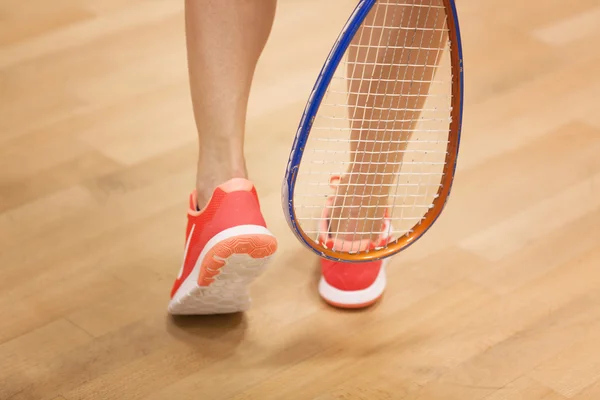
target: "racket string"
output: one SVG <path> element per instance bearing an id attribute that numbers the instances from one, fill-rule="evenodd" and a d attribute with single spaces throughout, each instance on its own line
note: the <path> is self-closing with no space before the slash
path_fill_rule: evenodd
<path id="1" fill-rule="evenodd" d="M 404 74 L 402 77 L 402 83 L 400 83 L 400 92 L 396 99 L 392 98 L 398 102 L 394 110 L 394 123 L 395 125 L 398 121 L 397 117 L 400 112 L 402 114 L 401 122 L 411 122 L 411 126 L 416 120 L 413 118 L 411 118 L 407 121 L 406 120 L 407 111 L 408 107 L 408 98 L 415 96 L 410 93 L 406 93 L 404 89 L 406 85 L 411 86 L 414 84 L 411 82 L 407 82 L 407 72 L 409 67 L 416 68 L 420 67 L 424 69 L 433 67 L 425 64 L 423 65 L 419 65 L 415 63 L 397 63 L 396 67 L 397 73 L 395 77 L 397 82 L 393 82 L 392 93 L 396 93 L 396 89 L 398 84 L 398 80 L 400 73 L 401 67 L 405 67 L 404 70 Z M 420 49 L 414 46 L 414 40 L 417 35 L 418 30 L 411 31 L 414 32 L 410 44 L 404 43 L 401 49 L 400 59 L 402 60 L 404 55 L 405 50 L 408 53 L 407 58 L 410 59 L 413 52 L 415 48 L 417 53 L 416 59 L 418 60 L 418 56 Z M 385 158 L 384 170 L 391 165 L 395 165 L 399 153 L 397 151 L 394 155 L 394 163 L 388 163 L 388 157 Z M 406 98 L 406 104 L 401 111 L 398 110 L 399 103 Z M 420 17 L 421 9 L 419 6 L 417 9 L 418 10 L 417 21 Z M 390 230 L 392 229 L 392 225 L 390 224 L 388 229 L 387 236 L 390 236 Z M 411 14 L 408 19 L 410 19 L 416 7 L 411 7 Z M 392 111 L 391 106 L 388 112 L 388 118 Z M 385 83 L 387 89 L 390 83 L 389 81 Z M 390 74 L 387 79 L 391 78 L 391 74 L 392 68 L 390 68 Z M 388 146 L 392 145 L 390 144 L 391 138 L 390 136 L 390 141 L 388 141 Z M 375 222 L 373 221 L 371 225 L 374 227 Z M 382 159 L 380 153 L 378 160 Z M 417 86 L 421 87 L 422 83 Z M 402 29 L 401 25 L 398 29 Z M 400 38 L 400 34 L 396 37 Z M 414 79 L 413 75 L 410 79 Z M 395 209 L 392 209 L 392 214 Z M 397 191 L 398 186 L 397 184 L 396 189 Z M 386 89 L 386 93 L 388 92 Z M 386 126 L 387 129 L 387 123 Z"/>
<path id="2" fill-rule="evenodd" d="M 311 135 L 306 145 L 303 163 L 298 173 L 298 186 L 304 189 L 295 191 L 297 219 L 307 234 L 328 234 L 336 241 L 353 241 L 369 235 L 381 235 L 377 228 L 384 209 L 389 208 L 388 219 L 399 224 L 389 225 L 387 234 L 396 236 L 405 234 L 423 219 L 437 197 L 449 144 L 448 127 L 451 121 L 451 79 L 436 72 L 442 55 L 447 54 L 450 45 L 441 39 L 448 30 L 444 7 L 439 0 L 422 0 L 418 2 L 389 1 L 376 3 L 349 46 L 344 61 L 340 63 L 314 119 Z M 321 224 L 316 223 L 322 216 L 324 207 L 329 220 L 328 232 L 319 232 Z M 343 181 L 332 190 L 328 180 L 333 175 L 343 176 Z M 332 205 L 325 205 L 322 200 L 331 196 L 336 200 Z"/>
<path id="3" fill-rule="evenodd" d="M 429 192 L 429 179 L 428 182 L 423 185 L 419 181 L 419 190 L 425 188 L 425 196 L 427 199 Z M 440 45 L 436 51 L 435 60 L 435 64 L 437 67 L 439 60 L 439 51 Z M 430 35 L 430 40 L 429 47 L 430 49 L 435 35 L 435 29 Z M 392 207 L 390 218 L 394 219 L 394 214 L 397 208 L 398 207 Z M 418 78 L 424 81 L 426 69 L 423 67 L 421 77 Z M 404 215 L 405 208 L 400 208 L 400 220 L 402 220 Z M 439 8 L 436 13 L 435 19 L 434 26 L 439 22 L 437 20 L 439 16 Z M 441 31 L 444 32 L 446 28 L 446 22 L 445 17 Z M 421 41 L 420 46 L 423 47 L 423 40 L 426 35 L 421 35 Z M 413 69 L 413 75 L 410 80 L 415 79 L 416 69 Z M 430 53 L 431 52 L 427 51 L 427 58 L 424 64 L 428 64 L 427 63 Z M 422 85 L 419 85 L 418 95 L 422 95 L 421 94 Z M 417 53 L 417 60 L 419 57 L 420 49 Z M 396 194 L 400 186 L 399 184 L 396 188 Z M 411 214 L 414 213 L 414 207 L 411 210 Z M 416 201 L 414 201 L 413 206 L 416 206 Z M 426 16 L 429 17 L 429 12 Z M 390 231 L 392 229 L 390 224 Z M 392 233 L 389 231 L 388 235 Z M 429 97 L 429 94 L 425 95 Z M 408 192 L 408 189 L 405 190 Z"/>
<path id="4" fill-rule="evenodd" d="M 347 94 L 347 105 L 349 102 L 351 97 L 353 96 L 349 87 L 356 81 L 349 81 L 346 86 Z M 356 68 L 361 64 L 357 63 L 352 63 L 352 74 L 347 74 L 351 76 L 355 76 Z M 363 83 L 362 77 L 364 78 L 366 70 L 363 66 L 361 76 L 361 80 L 355 82 L 359 82 L 359 87 L 362 87 Z M 344 208 L 348 197 L 343 195 L 342 208 L 339 215 L 342 216 Z M 354 106 L 353 112 L 349 119 L 352 121 L 356 119 L 356 115 L 358 108 Z M 336 232 L 334 236 L 334 242 L 338 242 L 339 232 L 339 223 L 337 229 L 333 228 Z M 339 185 L 336 188 L 336 194 L 335 201 L 337 201 L 339 194 L 339 189 L 343 186 Z M 363 28 L 360 35 L 358 43 L 361 43 L 363 38 L 363 33 L 367 30 Z M 372 29 L 370 33 L 369 39 L 369 43 L 372 43 L 374 29 Z M 354 152 L 352 158 L 356 163 L 359 152 Z M 375 10 L 374 19 L 376 19 L 380 8 L 376 6 Z M 369 47 L 366 47 L 366 58 L 373 49 Z M 345 232 L 351 231 L 353 227 L 346 226 Z M 335 221 L 335 217 L 329 214 L 330 221 Z M 383 17 L 385 21 L 387 14 L 387 8 L 385 8 L 385 13 Z M 360 52 L 360 47 L 356 51 L 356 58 Z M 357 105 L 358 101 L 354 101 L 351 103 L 355 106 Z M 345 243 L 345 235 L 341 245 L 343 247 Z M 346 59 L 346 64 L 349 61 L 350 53 Z M 348 65 L 346 65 L 344 70 L 349 71 Z M 383 36 L 383 30 L 381 30 L 381 35 L 379 40 L 381 40 L 381 36 Z M 350 222 L 350 219 L 347 220 L 347 226 Z M 331 235 L 331 231 L 330 233 L 325 232 L 324 234 L 328 234 Z M 361 145 L 358 143 L 357 148 Z M 360 208 L 358 212 L 360 215 Z M 348 213 L 348 217 L 351 215 Z M 329 229 L 333 229 L 330 226 Z M 350 180 L 352 177 L 350 175 Z M 352 50 L 352 47 L 349 49 Z"/>
<path id="5" fill-rule="evenodd" d="M 376 45 L 378 47 L 373 47 L 376 52 L 376 59 L 378 59 L 378 54 L 380 49 L 383 48 L 383 58 L 385 61 L 387 55 L 390 50 L 390 39 L 392 35 L 392 30 L 388 29 L 387 41 L 384 46 Z M 379 94 L 378 91 L 382 84 L 387 88 L 390 82 L 389 80 L 392 78 L 392 68 L 389 68 L 388 76 L 385 78 L 388 80 L 384 82 L 380 81 L 376 81 L 375 94 Z M 353 194 L 354 198 L 357 198 L 357 188 L 360 186 L 361 188 L 365 187 L 369 187 L 368 182 L 372 175 L 365 175 L 363 174 L 361 178 L 364 178 L 361 180 L 367 180 L 367 182 L 362 182 L 364 186 L 354 185 L 354 189 Z M 371 87 L 373 82 L 367 82 L 367 98 L 365 99 L 365 103 L 368 103 L 369 98 L 372 94 Z M 367 215 L 363 215 L 363 226 L 362 231 L 365 231 L 366 225 L 370 218 L 369 217 L 368 208 L 366 208 L 367 212 Z M 373 112 L 377 109 L 376 104 L 377 96 L 372 101 L 370 112 L 372 117 Z M 387 64 L 374 62 L 371 66 L 373 73 L 378 66 L 387 66 Z M 396 18 L 397 7 L 394 8 L 391 19 L 391 26 L 394 26 L 394 22 Z M 391 58 L 393 60 L 399 47 L 396 45 L 392 47 L 392 53 Z M 359 110 L 363 108 L 358 102 L 354 106 L 354 111 Z M 383 111 L 391 110 L 392 106 L 390 103 L 389 107 L 380 107 L 379 109 Z M 370 162 L 367 171 L 370 172 L 372 165 L 373 157 L 369 157 Z M 379 210 L 379 201 L 376 201 L 376 207 L 374 212 L 375 216 Z M 355 241 L 357 231 L 360 232 L 358 228 L 353 233 L 351 241 Z M 385 14 L 383 20 L 385 23 L 387 15 L 388 7 L 385 7 Z M 401 13 L 400 20 L 401 21 L 404 14 L 405 9 L 403 8 Z M 353 61 L 358 65 L 365 65 L 359 61 L 355 60 Z M 378 28 L 381 29 L 381 36 L 380 41 L 384 34 L 384 29 Z M 358 215 L 361 216 L 362 207 L 359 207 Z M 359 89 L 363 87 L 364 82 L 360 82 Z M 371 123 L 367 121 L 368 128 L 371 128 Z M 373 231 L 373 227 L 375 223 L 373 220 L 371 231 Z M 401 56 L 404 51 L 404 49 L 400 48 L 401 52 Z M 362 120 L 361 125 L 366 124 Z M 364 160 L 365 156 L 364 152 L 362 159 Z M 399 34 L 396 37 L 397 41 L 399 38 Z M 386 89 L 383 94 L 385 95 L 387 91 Z M 361 200 L 360 205 L 362 206 L 363 202 Z M 368 29 L 368 28 L 363 26 L 363 29 Z M 380 131 L 376 131 L 377 136 Z M 358 137 L 362 140 L 362 135 Z M 363 142 L 363 146 L 368 145 Z M 363 164 L 355 163 L 355 165 L 359 165 Z M 348 89 L 349 92 L 352 92 L 351 89 Z M 380 120 L 382 117 L 380 114 L 379 116 Z M 384 184 L 380 187 L 386 187 Z M 370 200 L 371 202 L 373 197 L 372 195 Z M 379 4 L 375 5 L 379 8 Z M 352 174 L 349 178 L 352 179 Z M 411 7 L 411 14 L 413 9 Z M 358 155 L 358 152 L 354 153 Z M 359 144 L 357 147 L 361 146 Z M 393 84 L 396 85 L 396 82 Z M 379 76 L 381 77 L 381 73 Z M 369 131 L 369 133 L 373 131 Z"/>

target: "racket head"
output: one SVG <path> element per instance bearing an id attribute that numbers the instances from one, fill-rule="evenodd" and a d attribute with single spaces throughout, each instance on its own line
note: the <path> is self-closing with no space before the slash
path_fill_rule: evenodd
<path id="1" fill-rule="evenodd" d="M 288 225 L 300 242 L 320 256 L 335 261 L 360 263 L 384 259 L 402 251 L 420 239 L 440 216 L 450 195 L 455 173 L 461 134 L 463 107 L 463 57 L 458 16 L 454 0 L 412 0 L 361 0 L 354 9 L 333 46 L 320 72 L 311 92 L 298 127 L 291 150 L 282 187 L 282 204 Z M 313 225 L 320 218 L 310 217 L 303 217 L 304 207 L 298 189 L 298 179 L 306 168 L 306 163 L 302 163 L 313 132 L 314 125 L 334 77 L 347 53 L 359 30 L 366 29 L 365 22 L 376 7 L 392 4 L 398 6 L 423 7 L 422 2 L 438 1 L 443 5 L 448 46 L 450 95 L 448 106 L 448 122 L 445 127 L 447 138 L 440 183 L 427 209 L 415 224 L 401 232 L 394 232 L 395 237 L 384 244 L 364 249 L 336 249 L 322 237 L 322 232 L 315 231 Z"/>

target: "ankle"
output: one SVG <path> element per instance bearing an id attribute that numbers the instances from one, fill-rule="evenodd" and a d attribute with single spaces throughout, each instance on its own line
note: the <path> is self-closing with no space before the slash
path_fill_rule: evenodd
<path id="1" fill-rule="evenodd" d="M 329 230 L 331 235 L 344 240 L 361 240 L 365 239 L 376 240 L 380 235 L 385 217 L 386 205 L 387 201 L 382 201 L 378 198 L 364 198 L 360 196 L 343 195 L 336 198 L 334 204 L 330 218 Z"/>
<path id="2" fill-rule="evenodd" d="M 245 169 L 232 170 L 228 169 L 224 171 L 223 170 L 215 171 L 216 170 L 198 172 L 196 184 L 197 198 L 198 208 L 201 209 L 206 205 L 217 187 L 230 180 L 236 178 L 242 178 L 247 179 L 247 174 Z"/>
<path id="3" fill-rule="evenodd" d="M 198 200 L 198 207 L 201 208 L 209 201 L 215 189 L 220 185 L 234 178 L 247 178 L 247 173 L 243 151 L 243 146 L 235 141 L 219 140 L 215 139 L 199 147 L 199 155 L 197 169 L 196 185 Z"/>

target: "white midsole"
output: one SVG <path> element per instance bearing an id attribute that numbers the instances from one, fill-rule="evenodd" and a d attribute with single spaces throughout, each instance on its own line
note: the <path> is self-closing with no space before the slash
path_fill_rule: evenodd
<path id="1" fill-rule="evenodd" d="M 198 286 L 198 280 L 202 263 L 207 253 L 217 244 L 222 241 L 232 237 L 250 234 L 263 234 L 273 236 L 273 235 L 267 228 L 256 225 L 240 225 L 222 231 L 209 240 L 199 256 L 191 273 L 186 278 L 173 297 L 170 303 L 177 302 L 195 287 Z"/>
<path id="2" fill-rule="evenodd" d="M 384 291 L 386 286 L 386 267 L 389 261 L 389 258 L 385 258 L 375 280 L 368 288 L 352 291 L 344 291 L 336 288 L 327 283 L 323 276 L 321 278 L 319 284 L 319 292 L 322 297 L 331 302 L 344 305 L 358 305 L 368 303 L 380 297 Z M 360 269 L 360 264 L 355 267 Z"/>

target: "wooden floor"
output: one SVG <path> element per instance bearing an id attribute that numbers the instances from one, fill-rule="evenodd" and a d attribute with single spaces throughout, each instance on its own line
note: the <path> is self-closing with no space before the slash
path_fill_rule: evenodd
<path id="1" fill-rule="evenodd" d="M 0 400 L 148 399 L 257 400 L 283 399 L 596 400 L 600 399 L 600 67 L 600 4 L 598 0 L 458 1 L 464 40 L 466 84 L 465 124 L 456 187 L 444 215 L 425 238 L 392 261 L 387 292 L 381 304 L 359 313 L 331 310 L 317 296 L 318 260 L 294 239 L 284 220 L 280 204 L 280 187 L 289 150 L 302 108 L 323 58 L 354 2 L 349 0 L 281 0 L 273 33 L 258 70 L 249 112 L 247 154 L 251 177 L 257 184 L 268 224 L 280 240 L 280 250 L 268 271 L 252 286 L 253 308 L 243 315 L 172 319 L 165 314 L 169 291 L 183 257 L 186 198 L 194 183 L 196 140 L 187 84 L 181 0 L 0 0 Z"/>

